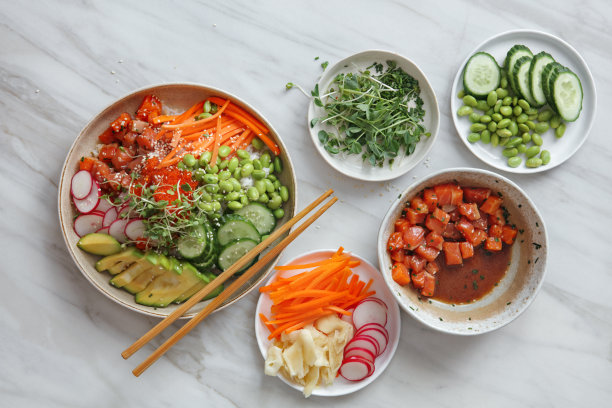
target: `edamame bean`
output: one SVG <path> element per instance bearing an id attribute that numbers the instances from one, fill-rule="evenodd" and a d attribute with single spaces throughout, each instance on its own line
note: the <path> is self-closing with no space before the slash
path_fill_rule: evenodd
<path id="1" fill-rule="evenodd" d="M 217 193 L 219 190 L 219 185 L 217 184 L 208 184 L 204 187 L 206 192 L 213 194 Z"/>
<path id="2" fill-rule="evenodd" d="M 472 107 L 464 105 L 458 109 L 457 114 L 459 116 L 465 116 L 469 115 L 473 113 L 473 111 Z"/>
<path id="3" fill-rule="evenodd" d="M 240 203 L 244 206 L 248 205 L 249 204 L 249 200 L 246 195 L 241 195 L 240 198 Z"/>
<path id="4" fill-rule="evenodd" d="M 237 157 L 233 157 L 229 162 L 227 169 L 232 173 L 235 171 L 239 164 L 239 160 Z"/>
<path id="5" fill-rule="evenodd" d="M 504 99 L 503 97 L 502 104 L 504 106 L 508 106 L 512 104 L 512 97 L 508 96 L 507 95 Z"/>
<path id="6" fill-rule="evenodd" d="M 477 103 L 477 101 L 473 96 L 469 95 L 465 95 L 463 98 L 463 101 L 465 105 L 472 107 L 476 107 Z"/>
<path id="7" fill-rule="evenodd" d="M 237 179 L 241 178 L 241 167 L 237 167 L 234 171 L 232 175 L 233 175 L 233 177 Z"/>
<path id="8" fill-rule="evenodd" d="M 486 112 L 485 110 L 485 115 L 491 116 L 494 113 L 493 108 L 489 108 Z"/>
<path id="9" fill-rule="evenodd" d="M 509 147 L 514 147 L 522 143 L 523 141 L 521 137 L 513 137 L 507 144 L 506 146 Z"/>
<path id="10" fill-rule="evenodd" d="M 546 122 L 550 120 L 552 118 L 553 114 L 553 113 L 551 110 L 547 109 L 545 110 L 544 110 L 538 114 L 538 121 L 542 122 Z"/>
<path id="11" fill-rule="evenodd" d="M 523 144 L 524 143 L 529 143 L 532 139 L 531 134 L 528 132 L 524 132 L 521 136 Z"/>
<path id="12" fill-rule="evenodd" d="M 475 132 L 480 132 L 486 129 L 487 127 L 488 126 L 480 123 L 475 123 L 470 126 L 470 131 Z"/>
<path id="13" fill-rule="evenodd" d="M 269 198 L 267 194 L 265 193 L 261 194 L 258 200 L 258 202 L 265 204 L 269 201 Z"/>
<path id="14" fill-rule="evenodd" d="M 540 147 L 538 146 L 533 146 L 529 147 L 525 153 L 525 154 L 527 158 L 531 158 L 535 156 L 540 153 Z"/>
<path id="15" fill-rule="evenodd" d="M 233 190 L 236 191 L 241 191 L 242 189 L 242 187 L 239 181 L 235 178 L 231 178 L 227 180 L 233 184 Z"/>
<path id="16" fill-rule="evenodd" d="M 527 114 L 523 113 L 522 113 L 518 115 L 516 119 L 517 123 L 521 124 L 525 124 L 529 119 L 529 117 Z M 525 126 L 527 126 L 526 124 Z"/>
<path id="17" fill-rule="evenodd" d="M 228 170 L 222 170 L 224 171 L 220 171 L 218 175 L 220 181 L 221 180 L 227 180 L 231 177 L 232 173 Z"/>
<path id="18" fill-rule="evenodd" d="M 213 211 L 213 207 L 211 203 L 199 202 L 198 205 L 199 208 L 203 211 L 207 213 L 209 213 Z"/>
<path id="19" fill-rule="evenodd" d="M 229 146 L 223 145 L 218 148 L 218 155 L 220 158 L 224 158 L 228 156 L 231 152 L 232 149 Z"/>
<path id="20" fill-rule="evenodd" d="M 240 199 L 240 194 L 238 191 L 234 191 L 229 193 L 224 197 L 225 199 L 225 201 L 236 201 Z"/>
<path id="21" fill-rule="evenodd" d="M 493 147 L 497 147 L 499 144 L 499 136 L 495 133 L 494 132 L 491 136 L 491 144 Z"/>
<path id="22" fill-rule="evenodd" d="M 518 126 L 518 128 L 521 133 L 525 132 L 529 132 L 530 128 L 523 123 L 519 123 Z M 518 123 L 518 120 L 517 121 Z"/>
<path id="23" fill-rule="evenodd" d="M 496 91 L 491 91 L 487 96 L 487 104 L 491 107 L 493 107 L 496 103 L 498 99 L 498 95 L 497 95 Z"/>
<path id="24" fill-rule="evenodd" d="M 234 211 L 240 210 L 239 209 L 243 208 L 243 204 L 237 201 L 231 201 L 227 203 L 227 207 L 231 210 Z"/>
<path id="25" fill-rule="evenodd" d="M 266 175 L 264 170 L 259 169 L 259 170 L 256 169 L 255 171 L 254 169 L 251 175 L 255 180 L 259 180 L 263 179 Z"/>
<path id="26" fill-rule="evenodd" d="M 255 137 L 252 141 L 251 143 L 255 149 L 260 150 L 264 147 L 264 144 L 259 138 Z"/>
<path id="27" fill-rule="evenodd" d="M 535 123 L 533 121 L 529 120 L 524 123 L 528 126 L 530 130 L 534 130 L 535 128 Z"/>
<path id="28" fill-rule="evenodd" d="M 240 160 L 239 165 L 242 166 L 246 165 L 247 164 L 252 164 L 252 160 L 248 159 L 242 159 L 244 160 Z"/>
<path id="29" fill-rule="evenodd" d="M 512 133 L 507 129 L 498 129 L 496 132 L 497 135 L 502 138 L 508 138 L 512 136 Z"/>
<path id="30" fill-rule="evenodd" d="M 254 159 L 252 163 L 255 170 L 261 170 L 263 167 L 259 159 Z"/>
<path id="31" fill-rule="evenodd" d="M 512 106 L 516 106 L 518 101 L 518 99 L 515 95 L 515 97 L 513 97 Z"/>
<path id="32" fill-rule="evenodd" d="M 501 88 L 497 88 L 495 92 L 498 99 L 502 99 L 507 96 L 508 96 L 508 91 L 505 89 Z"/>
<path id="33" fill-rule="evenodd" d="M 549 151 L 547 150 L 542 150 L 540 154 L 540 158 L 542 161 L 542 165 L 545 165 L 549 163 L 551 159 L 551 155 Z"/>
<path id="34" fill-rule="evenodd" d="M 277 180 L 277 177 L 273 174 L 269 174 L 267 178 L 271 181 L 273 182 Z"/>
<path id="35" fill-rule="evenodd" d="M 242 159 L 250 159 L 250 155 L 247 151 L 242 149 L 238 149 L 236 153 L 239 158 Z"/>
<path id="36" fill-rule="evenodd" d="M 234 189 L 234 187 L 232 183 L 227 180 L 224 180 L 219 183 L 219 187 L 222 193 L 229 193 L 233 191 Z"/>
<path id="37" fill-rule="evenodd" d="M 515 121 L 511 121 L 510 126 L 509 124 L 508 128 L 512 134 L 512 136 L 516 136 L 518 133 L 518 126 L 516 122 Z"/>
<path id="38" fill-rule="evenodd" d="M 210 160 L 212 156 L 212 154 L 210 151 L 206 151 L 202 153 L 199 158 L 199 163 L 200 167 L 205 167 L 208 163 Z"/>
<path id="39" fill-rule="evenodd" d="M 262 180 L 255 180 L 254 185 L 255 189 L 256 188 L 260 195 L 266 193 L 266 183 Z"/>
<path id="40" fill-rule="evenodd" d="M 513 147 L 509 148 L 507 146 L 502 152 L 503 156 L 510 158 L 508 157 L 511 157 L 516 156 L 518 153 L 518 149 Z"/>
<path id="41" fill-rule="evenodd" d="M 519 106 L 515 106 L 513 109 L 513 115 L 518 117 L 522 112 L 523 111 L 521 107 Z"/>
<path id="42" fill-rule="evenodd" d="M 273 182 L 268 179 L 263 179 L 263 180 L 265 183 L 266 187 L 266 191 L 267 193 L 271 193 L 275 191 L 275 186 L 274 188 Z"/>
<path id="43" fill-rule="evenodd" d="M 219 202 L 223 201 L 225 195 L 218 193 L 212 195 L 212 199 L 213 201 L 217 201 Z"/>
<path id="44" fill-rule="evenodd" d="M 497 113 L 498 113 L 502 105 L 502 100 L 498 100 L 494 107 L 494 112 Z"/>
<path id="45" fill-rule="evenodd" d="M 210 174 L 214 174 L 218 173 L 219 169 L 217 165 L 210 167 L 209 165 L 206 169 L 206 172 Z"/>
<path id="46" fill-rule="evenodd" d="M 508 106 L 502 106 L 500 109 L 500 113 L 504 116 L 508 116 L 512 115 L 513 109 L 512 111 L 512 107 Z"/>
<path id="47" fill-rule="evenodd" d="M 253 201 L 257 201 L 259 198 L 260 194 L 257 188 L 253 186 L 254 187 L 249 187 L 246 192 L 246 196 L 247 196 L 249 200 Z"/>
<path id="48" fill-rule="evenodd" d="M 216 184 L 219 182 L 219 178 L 217 174 L 205 174 L 204 177 L 204 182 L 207 184 Z"/>
<path id="49" fill-rule="evenodd" d="M 482 111 L 486 111 L 489 109 L 489 105 L 488 105 L 486 100 L 478 100 L 475 108 Z"/>
<path id="50" fill-rule="evenodd" d="M 211 114 L 207 112 L 204 112 L 200 114 L 196 117 L 196 120 L 200 120 L 208 118 L 212 116 Z"/>
<path id="51" fill-rule="evenodd" d="M 279 194 L 283 202 L 287 202 L 289 198 L 289 192 L 287 187 L 285 186 L 281 186 L 279 190 Z"/>
<path id="52" fill-rule="evenodd" d="M 477 133 L 470 133 L 467 138 L 467 139 L 470 143 L 474 143 L 478 142 L 481 138 L 481 134 Z"/>
<path id="53" fill-rule="evenodd" d="M 563 137 L 564 134 L 566 129 L 566 125 L 562 123 L 555 130 L 555 135 L 558 139 L 559 138 Z"/>
<path id="54" fill-rule="evenodd" d="M 491 132 L 488 130 L 484 130 L 483 132 L 482 130 L 480 137 L 480 141 L 485 144 L 489 144 L 491 140 Z"/>
<path id="55" fill-rule="evenodd" d="M 279 156 L 275 157 L 274 162 L 275 171 L 278 175 L 279 174 L 282 172 L 283 168 L 282 162 Z"/>
<path id="56" fill-rule="evenodd" d="M 517 156 L 512 156 L 514 157 L 509 157 L 507 161 L 508 166 L 515 168 L 519 166 L 522 162 L 522 158 Z"/>
<path id="57" fill-rule="evenodd" d="M 211 105 L 210 101 L 206 100 L 203 107 L 203 111 L 207 113 L 209 113 L 211 110 Z"/>
<path id="58" fill-rule="evenodd" d="M 532 114 L 534 115 L 528 115 L 528 119 L 532 121 L 536 121 L 537 120 L 537 116 L 539 115 L 535 114 Z"/>
<path id="59" fill-rule="evenodd" d="M 536 168 L 542 165 L 543 164 L 542 159 L 535 157 L 531 157 L 533 158 L 529 158 L 526 162 L 526 166 L 530 168 Z"/>
<path id="60" fill-rule="evenodd" d="M 506 146 L 510 139 L 508 138 L 504 138 L 500 137 L 499 145 L 502 146 Z"/>
<path id="61" fill-rule="evenodd" d="M 203 190 L 200 194 L 200 196 L 199 200 L 205 202 L 211 202 L 212 200 L 212 196 L 208 193 L 204 191 Z"/>
<path id="62" fill-rule="evenodd" d="M 277 180 L 273 182 L 273 184 L 275 188 L 276 192 L 277 191 L 279 190 L 281 186 L 281 182 L 278 180 Z"/>
<path id="63" fill-rule="evenodd" d="M 503 116 L 501 114 L 497 113 L 493 113 L 491 116 L 492 120 L 496 122 L 500 122 L 503 118 Z"/>
<path id="64" fill-rule="evenodd" d="M 522 143 L 518 145 L 517 148 L 519 154 L 522 154 L 526 152 L 527 148 L 526 144 Z"/>
<path id="65" fill-rule="evenodd" d="M 538 115 L 538 109 L 534 108 L 530 108 L 525 111 L 526 114 L 531 116 L 532 115 Z"/>
<path id="66" fill-rule="evenodd" d="M 498 129 L 502 129 L 507 127 L 510 125 L 511 121 L 510 119 L 506 118 L 498 122 L 497 127 Z"/>
<path id="67" fill-rule="evenodd" d="M 487 129 L 491 132 L 493 133 L 494 132 L 497 130 L 497 123 L 492 121 L 487 125 Z"/>
<path id="68" fill-rule="evenodd" d="M 518 106 L 519 106 L 525 111 L 529 110 L 531 107 L 527 101 L 523 99 L 519 99 L 521 100 L 518 100 Z"/>
<path id="69" fill-rule="evenodd" d="M 535 132 L 541 134 L 545 133 L 549 128 L 549 124 L 546 122 L 540 122 L 536 124 L 535 125 Z"/>
<path id="70" fill-rule="evenodd" d="M 211 203 L 213 211 L 220 211 L 221 207 L 221 205 L 219 201 L 214 201 Z"/>
<path id="71" fill-rule="evenodd" d="M 241 170 L 241 176 L 244 177 L 249 177 L 252 173 L 254 170 L 254 168 L 252 164 L 248 163 L 244 165 Z"/>
<path id="72" fill-rule="evenodd" d="M 550 127 L 555 129 L 559 127 L 561 123 L 561 119 L 560 116 L 556 115 L 555 115 L 551 118 L 550 123 Z"/>
<path id="73" fill-rule="evenodd" d="M 491 116 L 487 115 L 481 115 L 479 119 L 481 123 L 487 124 L 492 121 Z"/>
<path id="74" fill-rule="evenodd" d="M 187 167 L 184 163 L 184 161 L 183 163 L 182 161 L 177 164 L 177 168 L 181 170 L 186 170 L 187 168 Z"/>
<path id="75" fill-rule="evenodd" d="M 458 98 L 461 99 L 465 96 L 465 92 L 462 88 L 461 91 L 460 89 L 457 95 Z"/>
<path id="76" fill-rule="evenodd" d="M 229 164 L 229 160 L 225 159 L 220 162 L 219 163 L 218 165 L 220 169 L 225 169 L 227 168 Z"/>
<path id="77" fill-rule="evenodd" d="M 284 210 L 281 208 L 279 208 L 275 210 L 274 209 L 273 214 L 276 219 L 280 219 L 283 218 L 284 214 Z"/>
<path id="78" fill-rule="evenodd" d="M 502 77 L 501 82 L 500 80 L 500 84 L 501 88 L 505 88 L 504 89 L 508 87 L 508 81 L 506 77 Z"/>
<path id="79" fill-rule="evenodd" d="M 533 134 L 531 137 L 533 142 L 536 146 L 540 146 L 543 144 L 543 140 L 541 136 L 537 133 L 533 133 Z"/>
<path id="80" fill-rule="evenodd" d="M 267 202 L 267 207 L 272 210 L 275 210 L 279 208 L 282 204 L 282 200 L 280 196 L 276 195 L 276 196 L 271 197 L 268 203 Z"/>
<path id="81" fill-rule="evenodd" d="M 195 158 L 192 154 L 186 154 L 183 158 L 182 160 L 185 165 L 190 168 L 195 166 L 197 163 L 196 159 Z"/>
<path id="82" fill-rule="evenodd" d="M 267 152 L 263 154 L 262 154 L 260 158 L 260 160 L 262 164 L 263 167 L 268 167 L 270 164 L 271 160 L 270 156 Z"/>
<path id="83" fill-rule="evenodd" d="M 197 181 L 201 183 L 204 179 L 204 175 L 206 175 L 206 174 L 205 170 L 200 168 L 200 169 L 195 170 L 192 175 L 192 178 Z"/>

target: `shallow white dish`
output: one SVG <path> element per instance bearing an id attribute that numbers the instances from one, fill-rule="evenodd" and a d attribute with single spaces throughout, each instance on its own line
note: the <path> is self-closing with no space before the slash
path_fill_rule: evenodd
<path id="1" fill-rule="evenodd" d="M 499 34 L 486 40 L 469 53 L 461 64 L 453 82 L 451 94 L 451 115 L 459 137 L 470 151 L 483 162 L 498 169 L 514 173 L 532 173 L 545 171 L 553 168 L 561 164 L 571 157 L 582 145 L 586 140 L 589 134 L 595 118 L 597 101 L 594 81 L 590 71 L 585 61 L 573 47 L 559 38 L 547 33 L 531 30 L 516 30 Z M 551 160 L 549 164 L 534 168 L 527 168 L 524 161 L 519 167 L 513 168 L 509 167 L 500 147 L 495 147 L 478 142 L 473 144 L 467 141 L 471 123 L 467 117 L 460 117 L 455 113 L 464 104 L 457 96 L 459 90 L 463 89 L 463 69 L 469 58 L 476 52 L 485 51 L 492 55 L 502 67 L 507 51 L 516 44 L 524 44 L 535 54 L 541 51 L 547 51 L 555 60 L 571 69 L 580 79 L 583 90 L 583 107 L 579 118 L 574 122 L 568 122 L 565 134 L 561 139 L 557 139 L 554 134 L 554 130 L 550 130 L 542 135 L 544 140 L 543 149 L 549 150 L 551 154 Z"/>
<path id="2" fill-rule="evenodd" d="M 372 289 L 376 290 L 376 296 L 386 303 L 388 307 L 388 319 L 386 327 L 389 335 L 389 343 L 385 351 L 375 360 L 375 371 L 370 377 L 358 382 L 351 382 L 341 377 L 337 377 L 331 386 L 315 388 L 312 395 L 325 396 L 338 396 L 348 394 L 359 390 L 371 383 L 384 371 L 390 362 L 398 346 L 401 329 L 401 320 L 399 308 L 392 294 L 386 284 L 378 269 L 364 259 L 352 253 L 351 257 L 358 260 L 362 263 L 352 270 L 359 275 L 362 280 L 366 281 L 373 279 Z M 256 308 L 255 319 L 255 331 L 258 345 L 264 359 L 267 355 L 267 350 L 272 343 L 268 338 L 269 332 L 259 318 L 259 314 L 263 313 L 268 316 L 272 305 L 272 301 L 267 293 L 262 293 L 259 298 Z M 337 250 L 317 250 L 300 255 L 283 265 L 310 263 L 329 258 Z M 281 380 L 296 390 L 303 391 L 303 387 L 286 380 L 283 376 L 278 376 Z M 276 277 L 276 271 L 265 284 L 270 284 Z M 285 271 L 285 276 L 289 276 L 289 271 Z"/>
<path id="3" fill-rule="evenodd" d="M 542 218 L 535 205 L 520 187 L 508 179 L 490 171 L 472 168 L 452 168 L 436 172 L 410 185 L 392 205 L 383 219 L 378 237 L 378 247 L 379 265 L 385 280 L 400 307 L 412 317 L 429 327 L 445 333 L 460 335 L 474 335 L 493 331 L 506 325 L 523 313 L 535 298 L 543 283 L 546 270 L 548 243 L 546 229 Z M 519 233 L 513 245 L 509 266 L 505 275 L 494 289 L 483 297 L 471 303 L 453 305 L 421 296 L 411 285 L 401 286 L 394 281 L 391 275 L 392 260 L 387 250 L 387 244 L 389 237 L 394 230 L 394 223 L 400 216 L 405 203 L 424 189 L 443 183 L 455 182 L 462 186 L 479 187 L 488 187 L 495 193 L 500 193 L 503 198 L 503 205 L 509 213 L 509 221 L 519 229 Z"/>
<path id="4" fill-rule="evenodd" d="M 386 67 L 386 61 L 392 60 L 397 62 L 397 65 L 419 82 L 425 113 L 423 124 L 425 131 L 431 133 L 430 137 L 422 136 L 412 155 L 395 158 L 394 166 L 375 167 L 363 162 L 360 154 L 355 155 L 331 154 L 326 151 L 318 139 L 318 133 L 321 129 L 337 133 L 336 128 L 317 123 L 314 127 L 309 126 L 313 118 L 326 116 L 325 110 L 317 106 L 311 101 L 308 112 L 308 126 L 314 146 L 327 163 L 339 172 L 353 178 L 366 181 L 383 181 L 396 178 L 406 173 L 423 160 L 433 146 L 439 130 L 439 110 L 435 93 L 422 71 L 410 60 L 398 54 L 386 51 L 374 50 L 368 50 L 350 56 L 340 61 L 325 71 L 318 83 L 320 95 L 323 95 L 338 74 L 364 70 L 376 62 L 380 62 Z"/>

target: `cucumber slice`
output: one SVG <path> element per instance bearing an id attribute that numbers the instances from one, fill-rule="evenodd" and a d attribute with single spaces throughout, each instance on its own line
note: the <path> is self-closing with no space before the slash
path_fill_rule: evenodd
<path id="1" fill-rule="evenodd" d="M 489 54 L 485 52 L 478 52 L 469 59 L 464 69 L 463 78 L 463 85 L 466 93 L 476 96 L 485 96 L 499 87 L 501 79 L 501 71 L 495 59 Z"/>
<path id="2" fill-rule="evenodd" d="M 507 53 L 506 58 L 506 71 L 508 75 L 508 79 L 512 88 L 516 94 L 519 94 L 518 90 L 515 83 L 515 79 L 513 75 L 514 66 L 516 62 L 519 59 L 524 56 L 533 56 L 533 54 L 528 47 L 518 44 L 512 47 Z"/>
<path id="3" fill-rule="evenodd" d="M 529 75 L 530 90 L 533 99 L 536 104 L 535 107 L 542 107 L 547 101 L 543 90 L 542 77 L 542 73 L 546 65 L 556 61 L 551 55 L 545 52 L 540 52 L 534 56 L 530 66 Z"/>
<path id="4" fill-rule="evenodd" d="M 548 103 L 555 112 L 557 111 L 553 98 L 552 98 L 550 86 L 552 75 L 555 73 L 567 70 L 564 66 L 556 62 L 554 62 L 546 65 L 542 73 L 542 86 L 545 97 Z"/>
<path id="5" fill-rule="evenodd" d="M 190 260 L 198 258 L 204 253 L 207 248 L 208 242 L 206 229 L 201 225 L 197 225 L 191 229 L 187 236 L 184 236 L 179 239 L 177 245 L 177 249 L 182 258 Z"/>
<path id="6" fill-rule="evenodd" d="M 226 270 L 237 261 L 241 258 L 258 244 L 258 242 L 248 238 L 244 238 L 233 241 L 221 249 L 218 259 L 218 265 L 221 270 Z M 254 262 L 256 258 L 254 260 L 239 271 L 240 272 L 245 270 Z"/>
<path id="7" fill-rule="evenodd" d="M 558 71 L 552 74 L 549 84 L 551 95 L 558 113 L 566 122 L 574 122 L 579 116 L 582 108 L 583 92 L 580 80 L 577 75 L 568 69 L 564 70 Z"/>
<path id="8" fill-rule="evenodd" d="M 519 95 L 524 99 L 532 106 L 537 105 L 533 98 L 531 94 L 530 88 L 529 73 L 531 65 L 532 57 L 527 55 L 520 58 L 515 62 L 513 71 L 513 75 L 516 87 Z"/>
<path id="9" fill-rule="evenodd" d="M 242 238 L 248 238 L 260 243 L 261 236 L 253 224 L 240 216 L 232 215 L 234 216 L 228 216 L 227 220 L 221 225 L 217 232 L 218 241 L 221 246 L 225 246 L 232 241 Z"/>
<path id="10" fill-rule="evenodd" d="M 254 225 L 260 235 L 269 234 L 274 228 L 276 224 L 276 219 L 270 209 L 259 203 L 251 203 L 236 211 L 235 213 L 243 217 Z"/>

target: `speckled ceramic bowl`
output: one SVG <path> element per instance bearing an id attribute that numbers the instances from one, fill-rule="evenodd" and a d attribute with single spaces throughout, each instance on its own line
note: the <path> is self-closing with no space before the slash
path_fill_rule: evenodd
<path id="1" fill-rule="evenodd" d="M 114 102 L 93 118 L 82 130 L 71 147 L 63 167 L 59 185 L 58 206 L 61 229 L 69 252 L 81 272 L 99 291 L 114 301 L 130 309 L 152 316 L 164 318 L 178 307 L 174 305 L 163 308 L 155 308 L 137 304 L 134 300 L 134 296 L 123 290 L 109 285 L 110 274 L 97 272 L 93 265 L 99 257 L 85 253 L 76 247 L 79 238 L 73 230 L 73 221 L 76 211 L 71 203 L 70 186 L 71 178 L 78 169 L 78 161 L 83 156 L 89 156 L 96 146 L 98 137 L 121 112 L 135 112 L 146 94 L 154 94 L 160 98 L 164 106 L 175 111 L 184 111 L 195 103 L 211 96 L 217 96 L 228 98 L 255 116 L 270 129 L 270 134 L 281 149 L 281 158 L 284 164 L 284 170 L 280 178 L 281 182 L 289 188 L 291 198 L 285 205 L 285 217 L 277 223 L 277 227 L 294 215 L 297 201 L 296 192 L 296 180 L 292 163 L 285 146 L 272 125 L 257 111 L 239 98 L 224 91 L 207 86 L 195 84 L 181 83 L 151 86 L 133 92 Z M 277 261 L 278 256 L 228 299 L 218 310 L 228 306 L 244 296 L 269 274 Z M 203 308 L 208 302 L 201 302 L 182 317 L 189 318 Z"/>
<path id="2" fill-rule="evenodd" d="M 526 310 L 535 297 L 543 282 L 546 266 L 548 241 L 545 226 L 541 216 L 534 204 L 516 184 L 501 175 L 485 170 L 466 168 L 457 168 L 439 171 L 408 187 L 391 207 L 383 220 L 378 237 L 378 252 L 380 267 L 385 279 L 401 308 L 417 320 L 436 330 L 457 335 L 471 335 L 480 334 L 494 330 L 508 324 Z M 399 285 L 392 279 L 391 272 L 392 261 L 386 247 L 390 235 L 394 230 L 394 223 L 400 216 L 405 203 L 425 188 L 448 182 L 457 182 L 462 186 L 487 187 L 503 195 L 503 203 L 510 215 L 510 220 L 523 232 L 518 235 L 512 248 L 510 265 L 505 275 L 494 289 L 482 298 L 471 303 L 454 305 L 423 297 L 409 285 L 404 287 Z"/>

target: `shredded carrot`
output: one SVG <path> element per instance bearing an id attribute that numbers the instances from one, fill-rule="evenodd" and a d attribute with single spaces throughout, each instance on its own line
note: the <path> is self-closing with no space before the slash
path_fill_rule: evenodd
<path id="1" fill-rule="evenodd" d="M 177 115 L 159 115 L 151 120 L 152 123 L 155 124 L 159 124 L 161 123 L 174 121 L 177 117 Z"/>
<path id="2" fill-rule="evenodd" d="M 280 149 L 277 144 L 272 141 L 269 137 L 263 134 L 259 134 L 257 135 L 261 140 L 261 141 L 265 143 L 266 145 L 276 156 L 280 155 Z"/>
<path id="3" fill-rule="evenodd" d="M 269 129 L 258 120 L 252 115 L 243 109 L 233 103 L 228 109 L 229 110 L 237 113 L 246 118 L 251 122 L 257 125 L 258 128 L 265 134 L 269 134 Z M 223 105 L 225 101 L 221 98 L 215 97 L 209 97 L 209 101 L 218 105 Z"/>
<path id="4" fill-rule="evenodd" d="M 220 114 L 217 118 L 217 125 L 216 130 L 214 135 L 213 150 L 210 162 L 209 163 L 211 167 L 215 166 L 217 160 L 218 152 L 220 145 L 220 132 L 222 121 L 222 117 Z"/>
<path id="5" fill-rule="evenodd" d="M 198 110 L 202 109 L 203 105 L 204 105 L 204 101 L 202 101 L 195 104 L 183 113 L 175 117 L 172 123 L 181 123 L 191 116 L 195 114 Z"/>
<path id="6" fill-rule="evenodd" d="M 203 130 L 209 122 L 211 122 L 219 117 L 231 102 L 228 99 L 225 104 L 218 109 L 216 113 L 209 117 L 193 122 L 183 123 L 181 122 L 185 120 L 191 115 L 187 115 L 180 123 L 178 119 L 176 120 L 177 124 L 162 125 L 162 129 L 183 130 L 183 134 L 187 135 L 188 134 L 197 132 Z"/>
<path id="7" fill-rule="evenodd" d="M 268 293 L 272 302 L 270 318 L 260 313 L 260 317 L 270 332 L 269 339 L 277 338 L 284 333 L 290 333 L 316 321 L 320 318 L 331 314 L 351 316 L 347 309 L 356 304 L 363 299 L 375 293 L 374 291 L 369 291 L 372 281 L 367 284 L 354 273 L 350 267 L 360 265 L 341 249 L 329 258 L 320 261 L 299 265 L 291 265 L 276 267 L 280 271 L 276 279 L 268 285 L 260 288 L 260 292 Z M 287 277 L 279 276 L 284 271 L 298 271 L 302 269 L 306 271 Z"/>

